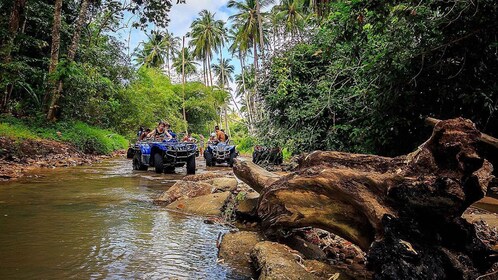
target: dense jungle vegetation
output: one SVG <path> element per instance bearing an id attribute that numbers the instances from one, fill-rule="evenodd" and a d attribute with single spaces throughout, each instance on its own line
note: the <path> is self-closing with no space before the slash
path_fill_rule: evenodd
<path id="1" fill-rule="evenodd" d="M 428 115 L 443 119 L 462 116 L 473 120 L 481 131 L 496 135 L 498 128 L 498 26 L 496 19 L 498 4 L 493 0 L 464 1 L 456 0 L 447 1 L 285 0 L 229 0 L 226 4 L 231 13 L 228 21 L 219 20 L 214 11 L 203 10 L 193 22 L 184 38 L 178 37 L 168 30 L 169 14 L 172 5 L 190 5 L 156 0 L 134 1 L 92 0 L 0 0 L 0 108 L 3 113 L 0 134 L 15 135 L 18 125 L 49 131 L 79 123 L 131 137 L 139 125 L 153 127 L 159 119 L 168 120 L 177 132 L 190 131 L 207 135 L 215 123 L 224 127 L 242 151 L 248 151 L 256 144 L 285 147 L 292 153 L 321 149 L 397 155 L 412 149 L 428 136 L 422 120 Z M 129 49 L 129 39 L 118 38 L 117 31 L 140 29 L 149 37 L 135 49 Z"/>

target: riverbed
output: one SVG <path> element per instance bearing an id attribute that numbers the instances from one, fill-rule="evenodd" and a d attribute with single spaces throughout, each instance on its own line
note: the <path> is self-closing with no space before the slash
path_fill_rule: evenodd
<path id="1" fill-rule="evenodd" d="M 185 170 L 177 169 L 178 174 L 155 174 L 152 170 L 148 172 L 132 171 L 130 160 L 119 158 L 92 165 L 58 169 L 39 169 L 16 181 L 0 183 L 0 279 L 207 279 L 245 279 L 217 261 L 216 241 L 220 233 L 228 231 L 227 227 L 205 224 L 203 218 L 169 211 L 162 207 L 153 205 L 152 200 L 176 181 L 182 178 Z M 199 172 L 205 168 L 199 164 Z"/>

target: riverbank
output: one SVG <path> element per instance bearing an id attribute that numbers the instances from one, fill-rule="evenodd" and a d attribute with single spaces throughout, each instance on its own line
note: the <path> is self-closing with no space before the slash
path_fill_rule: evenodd
<path id="1" fill-rule="evenodd" d="M 92 163 L 119 153 L 128 146 L 128 141 L 122 136 L 111 131 L 93 126 L 80 122 L 62 122 L 54 124 L 48 124 L 36 119 L 20 119 L 3 115 L 0 118 L 0 179 L 7 180 L 18 178 L 36 168 L 48 168 L 73 166 Z"/>
<path id="2" fill-rule="evenodd" d="M 118 150 L 106 155 L 86 154 L 80 151 L 72 145 L 52 140 L 42 139 L 25 139 L 20 141 L 5 137 L 0 137 L 0 180 L 11 180 L 19 178 L 38 168 L 50 168 L 74 166 L 94 163 L 120 154 L 124 154 L 124 150 Z"/>

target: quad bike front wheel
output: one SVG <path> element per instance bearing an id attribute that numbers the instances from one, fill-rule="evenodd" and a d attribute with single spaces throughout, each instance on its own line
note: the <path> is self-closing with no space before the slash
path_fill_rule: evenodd
<path id="1" fill-rule="evenodd" d="M 133 170 L 135 170 L 146 171 L 148 168 L 148 166 L 144 164 L 143 165 L 142 158 L 142 153 L 139 151 L 138 151 L 134 153 L 133 160 Z"/>
<path id="2" fill-rule="evenodd" d="M 155 172 L 158 173 L 162 173 L 164 171 L 164 167 L 163 158 L 161 154 L 159 153 L 155 153 L 154 156 L 154 160 Z"/>
<path id="3" fill-rule="evenodd" d="M 187 174 L 195 174 L 196 168 L 196 166 L 195 155 L 193 155 L 188 158 L 186 166 L 187 172 Z"/>
<path id="4" fill-rule="evenodd" d="M 213 166 L 213 155 L 206 150 L 205 152 L 204 150 L 204 155 L 206 162 L 206 166 Z"/>

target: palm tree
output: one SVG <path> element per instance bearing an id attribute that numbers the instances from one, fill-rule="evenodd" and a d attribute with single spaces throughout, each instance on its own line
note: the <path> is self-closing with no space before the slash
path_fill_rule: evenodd
<path id="1" fill-rule="evenodd" d="M 214 64 L 211 66 L 214 73 L 219 86 L 220 86 L 223 90 L 228 83 L 228 82 L 232 82 L 233 80 L 234 66 L 230 64 L 231 60 L 232 59 L 226 59 L 220 58 L 222 59 L 218 59 L 218 64 Z"/>
<path id="2" fill-rule="evenodd" d="M 292 38 L 299 34 L 299 30 L 302 28 L 305 18 L 303 11 L 303 0 L 282 0 L 280 4 L 277 7 L 277 17 L 283 21 L 285 27 L 285 31 L 290 33 Z"/>
<path id="3" fill-rule="evenodd" d="M 169 61 L 171 53 L 174 53 L 178 46 L 177 39 L 169 33 L 165 33 L 153 32 L 151 36 L 149 36 L 149 41 L 141 43 L 142 47 L 143 48 L 135 50 L 135 60 L 138 65 L 143 65 L 147 67 L 151 67 L 158 68 L 162 67 L 167 62 L 169 69 Z"/>
<path id="4" fill-rule="evenodd" d="M 206 85 L 213 84 L 212 72 L 210 66 L 213 53 L 220 51 L 226 39 L 226 29 L 222 20 L 215 20 L 214 18 L 215 14 L 203 9 L 199 14 L 199 18 L 195 19 L 191 25 L 191 30 L 187 35 L 192 38 L 190 45 L 194 48 L 193 52 L 195 57 L 203 61 L 204 79 Z M 208 78 L 207 72 L 209 72 L 209 76 Z"/>
<path id="5" fill-rule="evenodd" d="M 173 33 L 167 31 L 164 35 L 163 42 L 164 40 L 164 46 L 166 50 L 166 62 L 168 70 L 168 75 L 171 79 L 171 68 L 170 61 L 174 59 L 179 52 L 180 47 L 180 39 L 179 37 L 175 37 Z"/>
<path id="6" fill-rule="evenodd" d="M 195 59 L 195 58 L 193 54 L 189 49 L 190 48 L 184 48 L 184 64 L 185 76 L 190 76 L 196 73 L 197 71 L 197 67 L 199 64 Z M 173 67 L 175 70 L 177 74 L 182 74 L 182 63 L 183 59 L 181 55 L 178 55 L 173 61 Z M 180 50 L 181 54 L 183 50 Z"/>

